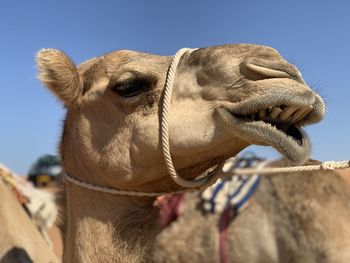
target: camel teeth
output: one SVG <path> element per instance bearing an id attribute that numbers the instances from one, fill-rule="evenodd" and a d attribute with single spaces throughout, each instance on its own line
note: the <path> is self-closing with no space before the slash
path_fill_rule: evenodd
<path id="1" fill-rule="evenodd" d="M 308 110 L 304 112 L 304 113 L 301 117 L 300 115 L 299 121 L 303 120 L 313 109 L 313 108 L 312 104 L 311 106 L 309 106 Z"/>
<path id="2" fill-rule="evenodd" d="M 294 123 L 296 123 L 303 119 L 304 117 L 312 111 L 313 107 L 311 104 L 310 106 L 305 108 L 301 109 L 294 114 L 291 120 Z"/>
<path id="3" fill-rule="evenodd" d="M 276 119 L 283 110 L 282 109 L 278 107 L 274 107 L 272 110 L 271 114 L 270 112 L 270 117 L 274 119 L 275 117 Z"/>
<path id="4" fill-rule="evenodd" d="M 266 109 L 261 109 L 259 110 L 255 113 L 248 115 L 246 115 L 244 119 L 254 121 L 263 120 L 268 116 L 272 119 L 278 119 L 282 121 L 286 121 L 294 123 L 296 123 L 303 119 L 304 117 L 312 111 L 313 107 L 313 106 L 306 107 L 302 108 L 299 108 L 295 106 L 284 106 L 283 109 L 280 107 L 272 107 L 270 106 Z"/>
<path id="5" fill-rule="evenodd" d="M 281 113 L 279 118 L 282 120 L 287 120 L 292 114 L 296 112 L 299 108 L 294 106 L 287 106 L 282 113 Z"/>
<path id="6" fill-rule="evenodd" d="M 302 116 L 306 110 L 306 108 L 302 108 L 300 109 L 296 112 L 295 113 L 291 119 L 291 122 L 294 123 L 298 122 L 298 121 L 301 115 Z"/>

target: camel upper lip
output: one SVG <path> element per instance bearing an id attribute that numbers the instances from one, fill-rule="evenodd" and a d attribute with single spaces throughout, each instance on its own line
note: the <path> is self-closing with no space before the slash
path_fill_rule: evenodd
<path id="1" fill-rule="evenodd" d="M 299 110 L 304 109 L 311 108 L 307 115 L 303 116 L 298 122 L 299 126 L 307 125 L 319 122 L 323 118 L 325 111 L 325 106 L 323 101 L 320 96 L 315 94 L 313 93 L 299 94 L 288 94 L 288 93 L 284 96 L 280 94 L 275 94 L 257 99 L 251 99 L 240 102 L 230 106 L 225 106 L 225 108 L 233 114 L 237 116 L 249 116 L 257 113 L 261 110 L 267 110 L 276 107 L 282 106 L 283 110 L 287 107 L 293 107 Z"/>
<path id="2" fill-rule="evenodd" d="M 324 112 L 324 105 L 322 100 L 318 95 L 314 95 L 312 100 L 308 102 L 304 100 L 296 98 L 292 100 L 284 98 L 274 101 L 272 97 L 264 99 L 246 101 L 230 107 L 224 107 L 222 113 L 225 115 L 224 118 L 229 121 L 232 126 L 244 140 L 253 144 L 267 145 L 271 146 L 277 150 L 283 155 L 292 161 L 297 163 L 301 163 L 309 159 L 311 152 L 311 145 L 308 137 L 306 133 L 301 127 L 305 125 L 318 122 L 323 118 Z"/>

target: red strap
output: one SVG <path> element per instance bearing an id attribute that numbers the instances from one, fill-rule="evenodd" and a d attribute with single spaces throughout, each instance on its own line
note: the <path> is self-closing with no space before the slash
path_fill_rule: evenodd
<path id="1" fill-rule="evenodd" d="M 228 263 L 228 259 L 227 242 L 227 231 L 230 219 L 230 209 L 228 208 L 226 208 L 223 212 L 220 217 L 219 229 L 220 233 L 219 240 L 219 249 L 220 263 Z"/>

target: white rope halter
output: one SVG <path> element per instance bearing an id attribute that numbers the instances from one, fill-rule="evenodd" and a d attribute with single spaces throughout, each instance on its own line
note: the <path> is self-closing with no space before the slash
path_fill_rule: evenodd
<path id="1" fill-rule="evenodd" d="M 172 159 L 170 150 L 169 135 L 169 113 L 171 102 L 173 87 L 175 79 L 176 70 L 180 61 L 181 57 L 187 52 L 191 52 L 196 49 L 183 48 L 178 51 L 173 58 L 169 68 L 165 85 L 164 89 L 164 93 L 161 122 L 161 129 L 162 149 L 166 164 L 168 172 L 175 183 L 182 187 L 189 188 L 195 188 L 202 187 L 210 182 L 214 181 L 215 176 L 218 169 L 222 164 L 216 167 L 214 171 L 204 176 L 197 178 L 193 180 L 187 180 L 178 175 L 174 167 Z"/>
<path id="2" fill-rule="evenodd" d="M 173 164 L 170 150 L 169 135 L 169 113 L 176 70 L 180 61 L 180 60 L 185 53 L 194 51 L 196 49 L 183 48 L 176 53 L 171 62 L 168 72 L 164 90 L 163 104 L 161 118 L 161 135 L 162 149 L 167 169 L 171 177 L 176 184 L 187 189 L 180 190 L 172 192 L 142 192 L 129 190 L 125 190 L 91 184 L 77 179 L 65 173 L 64 174 L 67 181 L 82 187 L 92 190 L 112 194 L 134 196 L 142 196 L 151 197 L 180 192 L 197 190 L 213 184 L 219 176 L 225 174 L 222 170 L 224 163 L 219 164 L 214 170 L 204 176 L 200 176 L 192 180 L 187 180 L 178 175 Z M 325 162 L 318 165 L 274 168 L 265 168 L 251 169 L 247 168 L 235 169 L 230 171 L 231 174 L 240 174 L 249 175 L 258 173 L 263 174 L 298 172 L 321 170 L 329 170 L 346 168 L 350 167 L 350 161 L 334 162 Z"/>

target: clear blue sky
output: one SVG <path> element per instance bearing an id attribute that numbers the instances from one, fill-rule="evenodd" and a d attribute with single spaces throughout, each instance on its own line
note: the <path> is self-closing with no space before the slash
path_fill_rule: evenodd
<path id="1" fill-rule="evenodd" d="M 164 0 L 92 1 L 88 0 L 72 1 L 65 0 L 27 1 L 3 0 L 0 5 L 0 56 L 1 62 L 0 87 L 1 91 L 0 108 L 0 161 L 20 174 L 26 174 L 30 165 L 38 156 L 47 153 L 56 153 L 64 110 L 53 96 L 45 90 L 36 78 L 36 71 L 34 59 L 36 53 L 40 48 L 49 47 L 65 50 L 78 63 L 105 52 L 118 49 L 130 49 L 168 55 L 174 54 L 176 50 L 182 47 L 201 47 L 229 43 L 253 43 L 269 45 L 277 49 L 286 58 L 300 67 L 306 81 L 317 88 L 327 101 L 328 111 L 324 121 L 307 129 L 312 139 L 314 152 L 313 157 L 320 160 L 333 159 L 350 159 L 350 124 L 349 120 L 350 92 L 350 1 L 304 1 L 300 0 L 288 1 L 242 1 L 194 1 L 184 0 L 168 1 Z M 279 156 L 271 149 L 253 148 L 260 154 L 271 158 Z"/>

